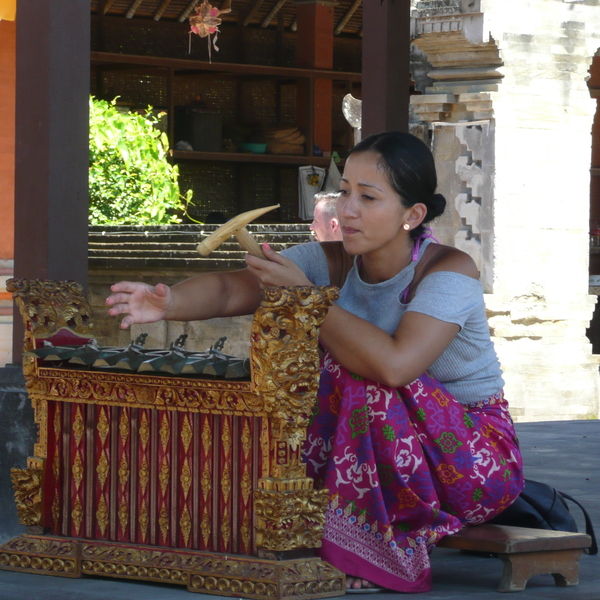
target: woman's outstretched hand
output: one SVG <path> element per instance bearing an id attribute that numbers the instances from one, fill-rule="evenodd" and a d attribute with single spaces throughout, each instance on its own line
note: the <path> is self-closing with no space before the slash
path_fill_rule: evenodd
<path id="1" fill-rule="evenodd" d="M 271 249 L 268 243 L 263 243 L 262 248 L 267 260 L 262 259 L 249 254 L 245 258 L 248 269 L 257 279 L 262 290 L 268 287 L 289 287 L 303 285 L 313 286 L 313 285 L 307 278 L 302 270 L 291 260 L 283 256 Z"/>
<path id="2" fill-rule="evenodd" d="M 155 286 L 151 286 L 145 283 L 124 281 L 111 285 L 112 294 L 106 299 L 106 304 L 111 307 L 108 312 L 112 316 L 126 314 L 121 323 L 121 328 L 125 329 L 133 324 L 152 323 L 163 319 L 172 303 L 172 297 L 170 288 L 164 284 L 160 283 Z"/>

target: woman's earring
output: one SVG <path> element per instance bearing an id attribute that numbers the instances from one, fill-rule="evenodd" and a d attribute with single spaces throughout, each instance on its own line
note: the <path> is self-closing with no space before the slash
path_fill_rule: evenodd
<path id="1" fill-rule="evenodd" d="M 403 228 L 406 232 L 407 231 L 410 229 L 410 225 L 407 223 L 406 222 L 403 226 Z"/>

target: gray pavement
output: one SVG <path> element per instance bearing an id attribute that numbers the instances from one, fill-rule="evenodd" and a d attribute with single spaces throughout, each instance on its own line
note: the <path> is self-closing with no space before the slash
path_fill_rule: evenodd
<path id="1" fill-rule="evenodd" d="M 526 477 L 546 482 L 574 496 L 586 507 L 600 534 L 600 420 L 581 421 L 542 422 L 516 424 L 524 456 Z M 172 600 L 222 598 L 217 596 L 193 595 L 182 587 L 141 583 L 100 578 L 71 579 L 0 571 L 0 600 Z M 433 591 L 422 594 L 404 594 L 402 598 L 426 600 L 497 600 L 503 597 L 496 589 L 503 569 L 499 559 L 468 556 L 451 549 L 436 549 L 432 555 Z M 583 555 L 580 561 L 580 583 L 576 586 L 565 588 L 556 587 L 551 575 L 540 575 L 529 580 L 526 590 L 514 594 L 515 600 L 541 599 L 548 600 L 600 600 L 600 556 Z M 374 596 L 378 600 L 390 600 L 399 594 L 381 593 Z M 583 521 L 578 508 L 572 510 L 583 532 Z"/>

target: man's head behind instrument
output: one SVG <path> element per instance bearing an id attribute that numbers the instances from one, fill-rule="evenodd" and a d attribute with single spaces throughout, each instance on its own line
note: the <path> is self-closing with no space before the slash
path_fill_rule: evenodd
<path id="1" fill-rule="evenodd" d="M 314 211 L 314 219 L 309 228 L 314 232 L 317 242 L 342 240 L 342 236 L 337 217 L 336 204 L 339 194 L 336 192 L 319 192 L 314 197 L 315 206 Z"/>

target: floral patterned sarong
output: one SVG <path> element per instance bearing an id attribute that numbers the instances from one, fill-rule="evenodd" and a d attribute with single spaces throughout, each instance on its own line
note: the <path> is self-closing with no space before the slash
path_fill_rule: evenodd
<path id="1" fill-rule="evenodd" d="M 307 432 L 306 455 L 308 475 L 314 478 L 317 485 L 328 488 L 330 497 L 320 557 L 349 575 L 364 578 L 384 587 L 403 592 L 424 592 L 431 588 L 429 553 L 443 536 L 456 532 L 465 524 L 477 524 L 492 518 L 513 502 L 523 487 L 522 462 L 508 406 L 501 393 L 484 402 L 463 406 L 438 382 L 425 374 L 410 385 L 396 389 L 356 376 L 342 367 L 326 353 L 323 360 L 318 403 Z"/>

